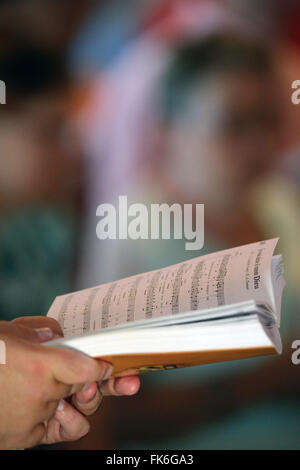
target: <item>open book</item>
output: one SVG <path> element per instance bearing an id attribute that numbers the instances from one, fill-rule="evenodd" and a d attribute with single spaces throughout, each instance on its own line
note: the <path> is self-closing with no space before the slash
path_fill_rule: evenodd
<path id="1" fill-rule="evenodd" d="M 257 356 L 281 352 L 281 341 L 278 329 L 280 322 L 281 298 L 285 283 L 283 277 L 282 256 L 272 256 L 278 239 L 272 239 L 206 255 L 165 268 L 133 276 L 114 282 L 57 297 L 47 314 L 59 321 L 66 337 L 49 342 L 48 346 L 73 348 L 96 358 L 103 358 L 113 364 L 115 376 L 151 370 L 167 369 Z"/>

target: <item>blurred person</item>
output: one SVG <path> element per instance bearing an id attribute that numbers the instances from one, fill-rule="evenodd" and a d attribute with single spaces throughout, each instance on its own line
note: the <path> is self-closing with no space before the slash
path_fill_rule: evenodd
<path id="1" fill-rule="evenodd" d="M 80 268 L 77 283 L 79 289 L 116 279 L 116 277 L 135 272 L 134 266 L 119 262 L 117 253 L 114 249 L 115 243 L 106 242 L 105 247 L 95 238 L 95 209 L 100 202 L 117 203 L 118 195 L 127 193 L 138 178 L 140 168 L 152 164 L 151 135 L 153 120 L 154 96 L 162 75 L 169 61 L 173 47 L 187 37 L 204 37 L 214 31 L 235 30 L 252 34 L 257 28 L 223 8 L 222 3 L 209 0 L 158 0 L 145 5 L 144 14 L 140 15 L 138 24 L 129 39 L 124 40 L 123 50 L 111 58 L 106 67 L 96 74 L 90 86 L 89 98 L 78 120 L 78 126 L 86 157 L 87 176 L 85 218 L 80 242 L 82 254 L 79 263 Z M 153 265 L 150 259 L 149 268 Z"/>
<path id="2" fill-rule="evenodd" d="M 196 41 L 191 41 L 177 48 L 164 76 L 161 92 L 157 93 L 158 125 L 151 135 L 147 135 L 145 149 L 152 148 L 153 156 L 149 164 L 142 167 L 128 193 L 129 202 L 156 203 L 204 203 L 206 208 L 205 223 L 205 252 L 252 242 L 270 236 L 280 236 L 280 225 L 268 230 L 259 222 L 259 209 L 254 211 L 250 201 L 251 188 L 275 169 L 282 153 L 282 118 L 279 86 L 268 49 L 242 36 L 223 34 Z M 126 433 L 128 446 L 152 448 L 252 448 L 260 447 L 275 448 L 292 448 L 296 445 L 299 422 L 292 418 L 300 409 L 297 393 L 299 386 L 288 352 L 280 358 L 266 358 L 205 366 L 145 377 L 144 381 L 151 389 L 140 400 L 119 411 L 126 423 L 130 414 L 139 416 L 143 408 L 143 420 L 133 420 L 131 428 L 117 431 L 122 441 Z M 192 252 L 185 252 L 183 243 L 179 240 L 145 241 L 105 241 L 108 259 L 112 250 L 116 273 L 115 278 L 162 267 L 196 255 Z M 295 293 L 284 300 L 283 341 L 287 346 L 297 328 L 297 297 Z M 153 411 L 152 403 L 154 392 L 159 396 Z M 281 442 L 283 426 L 285 430 L 285 440 Z M 155 439 L 159 422 L 159 441 Z M 264 417 L 272 416 L 270 423 Z M 237 436 L 242 426 L 244 432 Z"/>
<path id="3" fill-rule="evenodd" d="M 260 46 L 238 36 L 219 35 L 208 39 L 200 39 L 177 48 L 173 62 L 169 59 L 166 71 L 160 65 L 157 75 L 163 77 L 160 85 L 158 80 L 148 104 L 157 120 L 143 129 L 142 123 L 149 124 L 147 120 L 138 123 L 137 147 L 145 158 L 143 164 L 136 164 L 135 169 L 119 187 L 119 191 L 127 192 L 130 202 L 166 202 L 195 203 L 204 202 L 207 208 L 205 229 L 208 239 L 206 247 L 224 246 L 255 241 L 262 235 L 248 208 L 247 190 L 254 182 L 274 168 L 280 155 L 281 137 L 281 123 L 279 93 L 268 53 Z M 193 252 L 186 253 L 179 241 L 170 242 L 114 241 L 105 242 L 107 249 L 111 244 L 113 252 L 117 246 L 132 247 L 132 252 L 122 255 L 122 264 L 116 260 L 114 278 L 131 274 L 147 269 L 157 268 L 169 262 L 180 262 L 186 256 L 195 256 Z M 154 248 L 149 250 L 149 260 L 144 250 L 146 246 Z M 121 178 L 115 163 L 115 178 Z M 134 266 L 135 258 L 144 265 Z M 237 231 L 231 229 L 237 227 Z"/>

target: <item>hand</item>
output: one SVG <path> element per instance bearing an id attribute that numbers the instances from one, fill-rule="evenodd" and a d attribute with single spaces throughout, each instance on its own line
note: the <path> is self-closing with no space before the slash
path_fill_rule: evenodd
<path id="1" fill-rule="evenodd" d="M 101 393 L 97 386 L 97 382 L 89 382 L 83 386 L 81 386 L 79 391 L 73 395 L 72 400 L 73 406 L 65 400 L 60 401 L 58 407 L 53 415 L 45 424 L 45 434 L 40 442 L 49 444 L 57 442 L 77 440 L 89 431 L 89 424 L 82 414 L 88 416 L 94 413 L 98 408 L 102 400 L 102 395 L 131 395 L 137 392 L 140 385 L 139 378 L 135 376 L 105 380 L 102 377 Z M 18 332 L 14 333 L 21 336 L 25 335 L 27 340 L 35 342 L 43 342 L 58 336 L 62 336 L 62 331 L 59 324 L 53 319 L 46 317 L 22 317 L 10 323 L 18 326 Z M 0 427 L 0 437 L 1 435 L 1 425 Z M 1 436 L 0 438 L 0 447 L 1 445 Z"/>

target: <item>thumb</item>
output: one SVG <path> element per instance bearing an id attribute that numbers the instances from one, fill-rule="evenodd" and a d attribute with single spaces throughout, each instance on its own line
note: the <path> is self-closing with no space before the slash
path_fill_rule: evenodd
<path id="1" fill-rule="evenodd" d="M 112 366 L 108 362 L 96 360 L 75 350 L 60 348 L 62 349 L 47 347 L 44 349 L 50 368 L 55 379 L 59 382 L 69 385 L 76 385 L 101 381 L 108 379 L 112 373 Z"/>

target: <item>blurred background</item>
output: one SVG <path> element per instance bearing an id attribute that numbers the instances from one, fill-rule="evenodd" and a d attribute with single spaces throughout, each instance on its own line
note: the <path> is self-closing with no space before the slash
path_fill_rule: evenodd
<path id="1" fill-rule="evenodd" d="M 0 320 L 9 320 L 18 316 L 46 314 L 51 303 L 57 295 L 171 264 L 212 251 L 279 236 L 278 251 L 284 254 L 287 287 L 283 298 L 282 331 L 284 350 L 283 356 L 210 365 L 142 376 L 142 389 L 135 398 L 106 398 L 99 413 L 92 419 L 92 433 L 77 443 L 56 445 L 56 448 L 95 449 L 300 449 L 300 369 L 291 364 L 291 341 L 300 338 L 300 196 L 300 109 L 291 102 L 291 83 L 300 78 L 300 6 L 297 0 L 75 0 L 2 0 L 0 4 L 0 77 L 7 85 L 7 104 L 0 107 Z M 185 251 L 184 241 L 99 241 L 96 237 L 96 207 L 102 203 L 115 203 L 125 193 L 130 202 L 205 203 L 205 246 L 201 252 Z"/>

